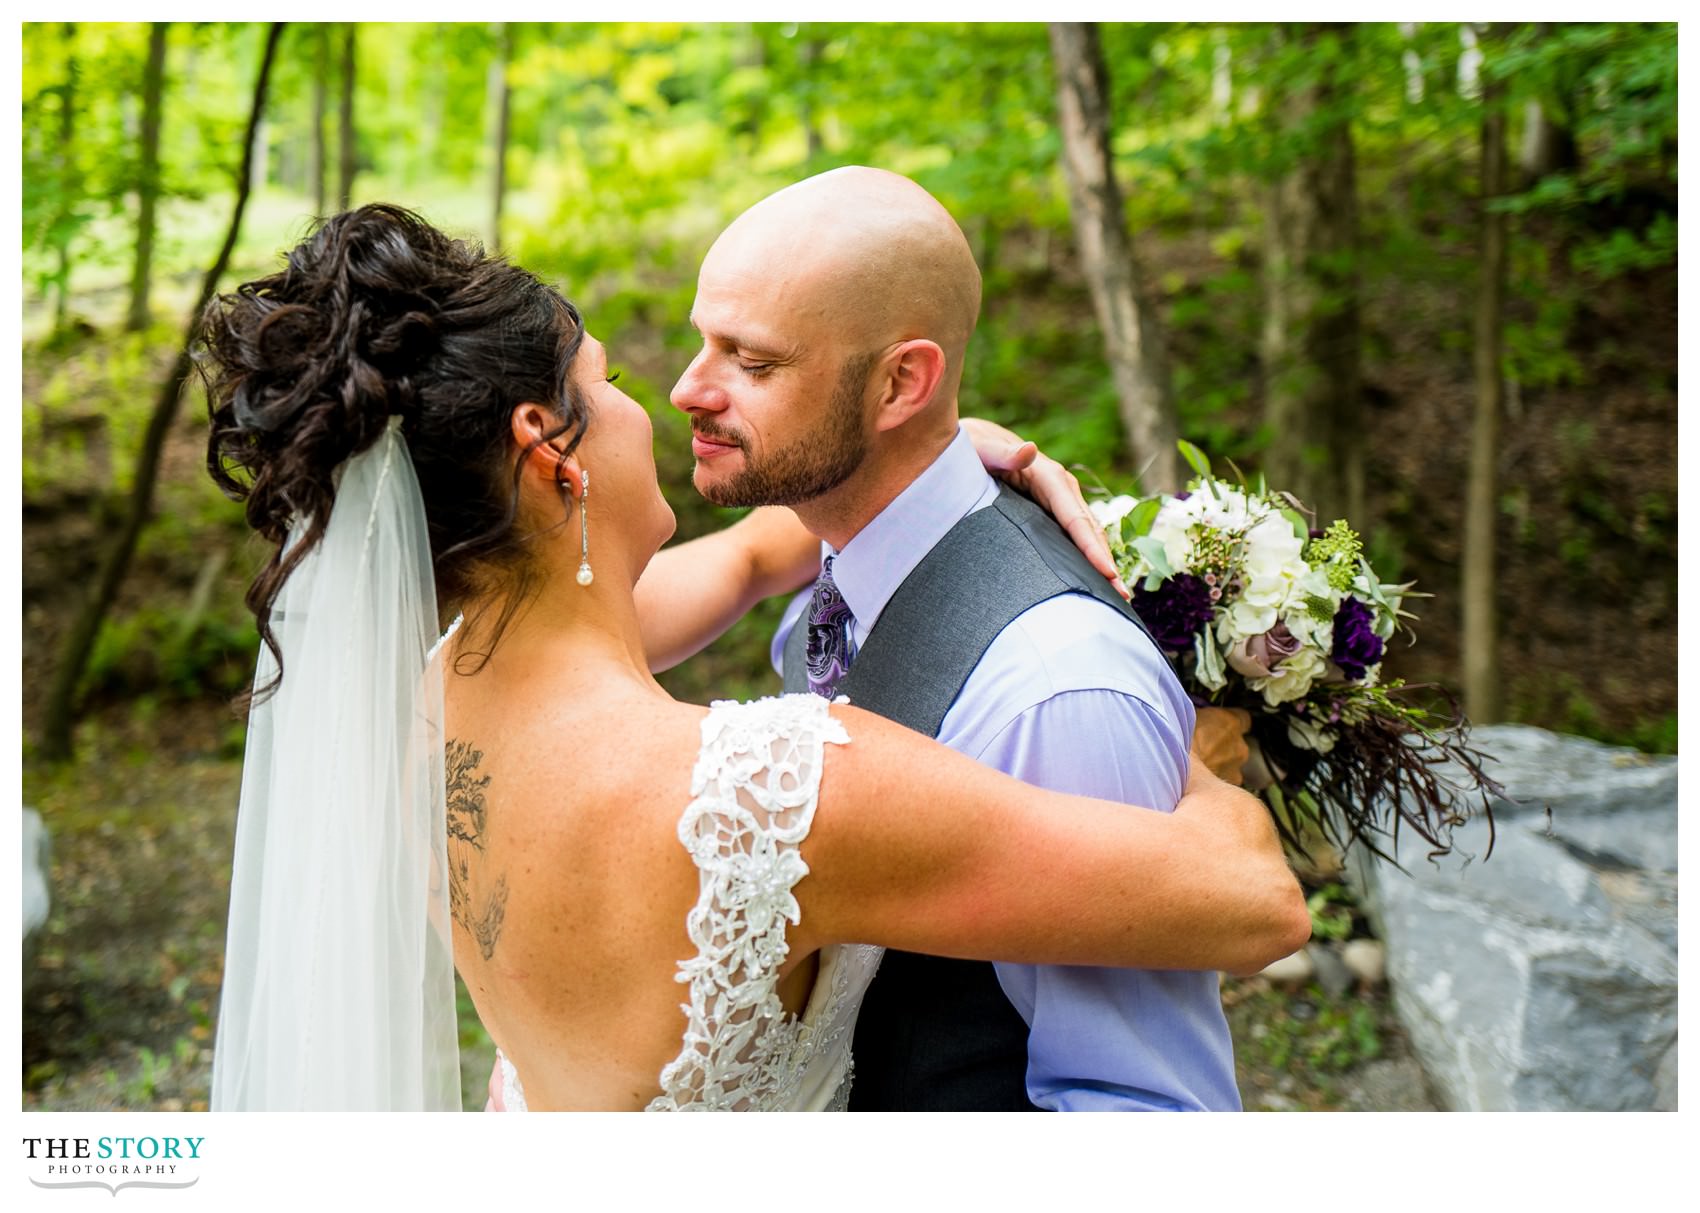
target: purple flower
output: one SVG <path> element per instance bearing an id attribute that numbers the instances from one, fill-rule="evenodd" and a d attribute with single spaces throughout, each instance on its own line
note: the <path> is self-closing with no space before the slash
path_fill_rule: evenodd
<path id="1" fill-rule="evenodd" d="M 1189 647 L 1198 631 L 1210 622 L 1214 613 L 1209 588 L 1201 578 L 1191 574 L 1177 574 L 1162 582 L 1155 590 L 1147 591 L 1141 586 L 1134 587 L 1133 606 L 1161 648 L 1168 652 L 1178 652 Z"/>
<path id="2" fill-rule="evenodd" d="M 1342 602 L 1334 618 L 1332 630 L 1333 638 L 1332 659 L 1348 680 L 1355 681 L 1363 679 L 1369 667 L 1381 661 L 1384 651 L 1384 641 L 1373 631 L 1374 611 L 1355 597 L 1348 596 Z"/>

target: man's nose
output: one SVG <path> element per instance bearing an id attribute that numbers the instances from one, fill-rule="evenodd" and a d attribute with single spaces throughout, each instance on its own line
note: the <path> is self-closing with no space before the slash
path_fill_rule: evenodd
<path id="1" fill-rule="evenodd" d="M 706 355 L 705 351 L 698 354 L 677 381 L 669 397 L 671 404 L 676 408 L 686 413 L 722 411 L 726 406 L 725 394 L 711 382 L 705 367 Z"/>

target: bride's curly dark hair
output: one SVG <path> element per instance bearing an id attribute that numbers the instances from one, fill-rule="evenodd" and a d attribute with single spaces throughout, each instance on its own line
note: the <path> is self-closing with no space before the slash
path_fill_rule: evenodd
<path id="1" fill-rule="evenodd" d="M 504 590 L 491 644 L 532 587 L 533 573 L 515 531 L 521 461 L 529 450 L 512 457 L 512 407 L 527 400 L 550 405 L 561 420 L 539 443 L 567 435 L 562 460 L 581 440 L 588 420 L 585 402 L 567 378 L 585 333 L 579 313 L 559 291 L 473 242 L 451 239 L 405 208 L 374 203 L 324 219 L 287 257 L 284 269 L 214 298 L 203 317 L 200 368 L 207 385 L 210 426 L 208 472 L 229 498 L 245 501 L 248 524 L 277 547 L 246 593 L 262 638 L 278 661 L 278 679 L 254 693 L 268 694 L 282 677 L 282 656 L 270 624 L 271 607 L 288 576 L 323 535 L 335 498 L 335 468 L 380 438 L 391 416 L 399 416 L 424 499 L 440 611 L 445 620 L 497 586 Z M 299 517 L 309 523 L 301 542 L 283 551 L 290 524 Z"/>

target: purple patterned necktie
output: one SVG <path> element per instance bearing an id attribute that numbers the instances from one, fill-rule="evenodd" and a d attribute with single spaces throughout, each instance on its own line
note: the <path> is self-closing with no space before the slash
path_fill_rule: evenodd
<path id="1" fill-rule="evenodd" d="M 809 690 L 829 699 L 833 698 L 839 684 L 846 675 L 851 659 L 851 628 L 853 616 L 833 580 L 831 573 L 833 557 L 828 556 L 815 584 L 807 615 L 806 660 Z"/>

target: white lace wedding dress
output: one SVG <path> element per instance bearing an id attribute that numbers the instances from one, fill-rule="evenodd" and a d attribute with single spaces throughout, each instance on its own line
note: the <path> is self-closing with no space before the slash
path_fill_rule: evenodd
<path id="1" fill-rule="evenodd" d="M 692 779 L 692 798 L 679 821 L 678 836 L 699 869 L 699 897 L 684 926 L 697 954 L 680 963 L 676 980 L 688 986 L 681 1052 L 661 1072 L 649 1111 L 842 1111 L 848 1103 L 853 1068 L 850 1045 L 857 1012 L 884 950 L 868 945 L 835 945 L 821 949 L 818 976 L 801 1016 L 784 1012 L 776 988 L 789 949 L 784 929 L 801 918 L 793 888 L 810 871 L 798 851 L 814 820 L 826 743 L 847 744 L 850 740 L 819 695 L 794 694 L 747 703 L 716 701 L 702 723 L 702 742 Z M 505 1110 L 525 1111 L 523 1086 L 513 1066 L 499 1053 Z"/>

